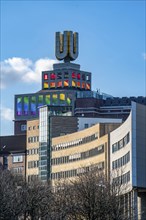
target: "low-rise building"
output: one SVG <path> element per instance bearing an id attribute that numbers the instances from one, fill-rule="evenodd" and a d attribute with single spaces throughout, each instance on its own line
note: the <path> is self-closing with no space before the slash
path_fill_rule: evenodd
<path id="1" fill-rule="evenodd" d="M 25 179 L 26 173 L 26 135 L 15 135 L 11 136 L 1 136 L 0 139 L 0 165 L 1 169 L 5 169 L 9 170 L 15 174 L 22 175 Z"/>

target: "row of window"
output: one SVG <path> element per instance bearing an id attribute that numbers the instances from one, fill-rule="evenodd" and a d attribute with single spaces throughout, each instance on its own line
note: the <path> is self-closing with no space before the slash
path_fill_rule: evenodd
<path id="1" fill-rule="evenodd" d="M 39 141 L 39 136 L 31 136 L 33 137 L 28 137 L 28 143 L 40 142 Z"/>
<path id="2" fill-rule="evenodd" d="M 129 143 L 130 139 L 130 136 L 129 131 L 126 136 L 124 138 L 117 142 L 112 145 L 112 153 L 113 153 L 119 150 Z"/>
<path id="3" fill-rule="evenodd" d="M 79 160 L 81 160 L 91 157 L 95 156 L 104 152 L 104 145 L 101 145 L 88 151 L 83 152 L 74 154 L 73 155 L 61 157 L 52 159 L 51 163 L 53 164 L 51 165 L 55 165 L 67 163 Z"/>
<path id="4" fill-rule="evenodd" d="M 38 180 L 38 175 L 28 175 L 28 182 L 29 182 L 33 181 Z"/>
<path id="5" fill-rule="evenodd" d="M 38 154 L 39 153 L 39 149 L 37 148 L 33 148 L 35 149 L 31 149 L 27 150 L 27 155 L 31 155 Z"/>
<path id="6" fill-rule="evenodd" d="M 116 169 L 121 167 L 128 163 L 130 160 L 130 152 L 129 152 L 120 158 L 112 162 L 112 169 Z"/>
<path id="7" fill-rule="evenodd" d="M 59 88 L 70 87 L 78 88 L 86 90 L 90 90 L 91 86 L 90 83 L 88 83 L 82 82 L 82 83 L 78 81 L 72 80 L 71 82 L 68 80 L 63 80 L 65 81 L 61 81 L 55 82 L 56 81 L 50 82 L 51 83 L 45 81 L 43 84 L 43 89 Z"/>
<path id="8" fill-rule="evenodd" d="M 23 170 L 23 167 L 14 167 L 16 168 L 12 168 L 13 175 L 14 174 L 22 174 Z"/>
<path id="9" fill-rule="evenodd" d="M 23 155 L 13 155 L 12 159 L 13 163 L 16 163 L 23 162 Z"/>
<path id="10" fill-rule="evenodd" d="M 52 173 L 51 175 L 51 179 L 56 180 L 54 179 L 68 178 L 77 176 L 82 174 L 86 172 L 88 172 L 95 168 L 95 167 L 99 169 L 100 170 L 104 169 L 104 162 L 99 162 L 101 163 L 98 163 L 93 166 L 89 166 L 76 169 L 64 171 L 59 172 L 55 173 Z"/>
<path id="11" fill-rule="evenodd" d="M 37 168 L 39 164 L 39 161 L 29 161 L 28 164 L 28 169 L 35 168 Z"/>
<path id="12" fill-rule="evenodd" d="M 129 182 L 130 180 L 130 171 L 128 171 L 128 172 L 124 174 L 113 179 L 114 184 L 118 186 L 119 185 L 125 184 Z"/>
<path id="13" fill-rule="evenodd" d="M 62 79 L 67 79 L 71 77 L 72 79 L 83 80 L 88 80 L 86 81 L 90 80 L 90 76 L 88 74 L 82 73 L 83 74 L 74 72 L 70 73 L 66 71 L 67 72 L 52 73 L 44 73 L 43 77 L 45 81 L 46 80 L 50 80 L 48 79 L 53 80 L 59 79 L 57 80 Z"/>
<path id="14" fill-rule="evenodd" d="M 98 133 L 96 132 L 95 134 L 82 138 L 72 141 L 64 143 L 62 143 L 55 145 L 52 146 L 52 150 L 54 151 L 62 149 L 64 149 L 74 146 L 76 146 L 90 142 L 98 138 Z"/>
<path id="15" fill-rule="evenodd" d="M 37 126 L 33 125 L 35 126 L 29 126 L 28 128 L 29 132 L 30 130 L 34 130 L 39 129 L 39 125 Z"/>

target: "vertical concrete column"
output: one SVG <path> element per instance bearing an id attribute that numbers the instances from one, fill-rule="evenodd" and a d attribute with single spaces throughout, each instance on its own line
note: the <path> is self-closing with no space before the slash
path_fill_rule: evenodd
<path id="1" fill-rule="evenodd" d="M 145 220 L 146 218 L 146 192 L 139 192 L 138 195 L 138 220 Z"/>
<path id="2" fill-rule="evenodd" d="M 134 219 L 133 217 L 134 220 L 138 220 L 138 213 L 137 200 L 137 190 L 133 190 L 133 209 L 134 217 L 133 215 Z"/>

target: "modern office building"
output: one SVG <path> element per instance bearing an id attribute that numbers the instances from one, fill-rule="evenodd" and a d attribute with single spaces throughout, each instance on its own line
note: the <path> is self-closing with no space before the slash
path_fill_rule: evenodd
<path id="1" fill-rule="evenodd" d="M 77 144 L 78 147 L 74 148 L 75 144 L 70 147 L 70 150 L 74 151 L 74 154 L 80 151 L 86 146 L 85 140 L 88 139 L 88 147 L 92 149 L 93 138 L 87 138 L 87 133 L 93 133 L 95 124 L 101 125 L 98 128 L 98 137 L 101 137 L 108 133 L 122 123 L 122 119 L 92 118 L 84 118 L 72 116 L 58 116 L 50 115 L 49 106 L 41 106 L 40 109 L 40 115 L 39 119 L 29 120 L 27 122 L 27 151 L 26 176 L 28 181 L 31 181 L 32 179 L 39 178 L 46 181 L 51 178 L 52 174 L 51 175 L 53 164 L 55 163 L 52 163 L 54 155 L 58 154 L 58 157 L 61 157 L 63 148 L 58 148 L 58 152 L 54 154 L 55 149 L 54 144 L 57 137 L 58 142 L 63 140 L 67 144 L 68 137 L 72 137 L 73 142 L 76 142 L 76 136 L 83 136 L 84 142 L 80 142 L 80 144 Z M 88 158 L 88 163 L 92 163 L 91 159 L 92 158 Z M 67 157 L 68 152 L 63 150 Z M 72 166 L 67 160 L 65 166 L 69 163 L 71 167 Z M 60 166 L 60 164 L 55 164 L 55 167 Z M 82 163 L 84 158 L 83 158 L 81 159 Z M 86 163 L 87 159 L 83 162 Z M 61 141 L 61 145 L 59 146 L 63 146 Z M 79 166 L 80 161 L 77 165 Z M 39 142 L 37 141 L 39 137 Z M 98 163 L 98 160 L 95 162 Z M 93 136 L 93 134 L 89 136 Z M 92 160 L 94 160 L 93 156 Z"/>
<path id="2" fill-rule="evenodd" d="M 122 184 L 123 188 L 122 192 L 125 196 L 125 210 L 127 210 L 126 207 L 133 207 L 127 211 L 127 218 L 130 217 L 133 219 L 146 219 L 146 106 L 132 102 L 132 108 L 129 116 L 125 122 L 120 126 L 116 129 L 110 133 L 110 164 L 111 172 L 113 176 L 115 182 Z"/>
<path id="3" fill-rule="evenodd" d="M 74 178 L 83 173 L 89 171 L 94 167 L 96 167 L 100 170 L 105 174 L 108 179 L 109 177 L 109 167 L 110 163 L 109 152 L 109 133 L 120 125 L 119 123 L 115 123 L 111 124 L 111 123 L 106 124 L 106 123 L 101 124 L 97 124 L 92 126 L 81 131 L 70 134 L 64 136 L 60 136 L 52 139 L 51 152 L 51 179 L 53 183 L 56 180 L 63 179 L 67 179 Z"/>

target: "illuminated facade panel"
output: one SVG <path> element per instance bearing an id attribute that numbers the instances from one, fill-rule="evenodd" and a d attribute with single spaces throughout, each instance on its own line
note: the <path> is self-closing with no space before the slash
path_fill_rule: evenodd
<path id="1" fill-rule="evenodd" d="M 42 106 L 43 104 L 43 95 L 39 95 L 38 98 L 38 107 Z"/>
<path id="2" fill-rule="evenodd" d="M 18 97 L 16 100 L 16 112 L 18 116 L 21 116 L 22 114 L 22 97 Z"/>
<path id="3" fill-rule="evenodd" d="M 50 105 L 50 95 L 46 95 L 45 98 L 45 103 L 46 105 Z"/>
<path id="4" fill-rule="evenodd" d="M 27 95 L 25 98 L 24 96 L 24 115 L 28 115 L 29 113 L 29 99 Z"/>
<path id="5" fill-rule="evenodd" d="M 49 87 L 49 86 L 48 82 L 44 82 L 44 89 L 48 89 Z"/>
<path id="6" fill-rule="evenodd" d="M 71 88 L 82 90 L 91 90 L 91 73 L 78 70 L 79 71 L 74 70 L 74 71 L 69 69 L 69 70 L 66 71 L 65 69 L 56 69 L 52 72 L 53 71 L 42 72 L 42 89 L 49 89 L 64 88 L 64 89 L 68 88 L 72 89 Z"/>
<path id="7" fill-rule="evenodd" d="M 31 108 L 31 115 L 36 115 L 36 98 L 37 97 L 33 96 L 31 98 L 31 106 L 30 104 Z"/>
<path id="8" fill-rule="evenodd" d="M 40 107 L 44 105 L 49 105 L 51 110 L 54 105 L 56 109 L 55 111 L 57 111 L 57 107 L 58 108 L 62 106 L 68 106 L 72 107 L 69 109 L 72 109 L 76 98 L 76 92 L 74 91 L 70 91 L 66 90 L 62 91 L 57 90 L 59 91 L 54 92 L 39 94 L 41 93 L 30 94 L 19 96 L 15 96 L 15 118 L 20 120 L 21 119 L 28 119 L 38 117 L 39 113 L 39 107 Z M 72 110 L 71 110 L 72 114 L 73 114 Z"/>

